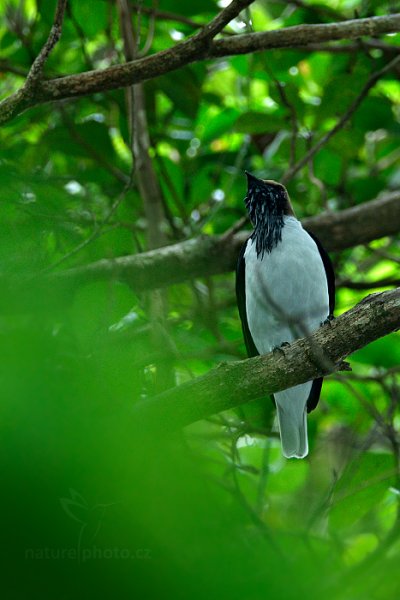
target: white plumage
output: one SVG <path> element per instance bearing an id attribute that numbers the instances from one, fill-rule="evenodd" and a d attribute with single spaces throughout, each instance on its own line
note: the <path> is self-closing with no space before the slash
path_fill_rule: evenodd
<path id="1" fill-rule="evenodd" d="M 271 252 L 257 255 L 255 239 L 249 239 L 244 253 L 245 269 L 246 310 L 249 330 L 256 348 L 260 354 L 268 353 L 285 342 L 291 342 L 316 330 L 330 313 L 327 278 L 324 265 L 317 245 L 295 217 L 285 215 L 280 240 Z M 306 407 L 312 384 L 310 381 L 275 394 L 283 452 L 286 457 L 302 458 L 308 454 Z"/>

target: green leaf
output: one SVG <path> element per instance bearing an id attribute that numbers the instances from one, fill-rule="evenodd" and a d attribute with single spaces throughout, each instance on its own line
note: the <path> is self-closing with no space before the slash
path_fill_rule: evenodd
<path id="1" fill-rule="evenodd" d="M 343 163 L 342 156 L 328 148 L 323 148 L 316 156 L 314 160 L 315 175 L 325 183 L 334 186 L 339 184 L 342 176 Z"/>
<path id="2" fill-rule="evenodd" d="M 271 114 L 254 111 L 250 111 L 240 115 L 237 119 L 234 125 L 234 130 L 240 133 L 253 134 L 272 132 L 278 132 L 288 126 L 282 121 L 282 112 L 279 110 L 280 116 L 278 117 L 275 113 Z"/>
<path id="3" fill-rule="evenodd" d="M 234 108 L 227 108 L 208 121 L 204 126 L 203 132 L 201 136 L 203 143 L 209 143 L 230 131 L 236 122 L 240 114 L 238 110 Z"/>
<path id="4" fill-rule="evenodd" d="M 213 0 L 190 0 L 190 2 L 178 2 L 175 0 L 162 0 L 162 4 L 160 8 L 165 11 L 179 15 L 186 16 L 193 16 L 206 13 L 217 14 L 219 8 Z M 153 8 L 152 0 L 145 0 L 143 4 L 149 8 Z"/>
<path id="5" fill-rule="evenodd" d="M 108 284 L 100 282 L 98 283 L 91 283 L 82 287 L 76 295 L 70 310 L 70 316 L 72 325 L 72 329 L 77 337 L 86 349 L 95 348 L 98 341 L 102 339 L 113 325 L 121 320 L 130 310 L 132 306 L 132 295 L 127 286 L 119 283 Z"/>
<path id="6" fill-rule="evenodd" d="M 108 160 L 115 154 L 107 126 L 103 123 L 101 123 L 91 120 L 75 125 L 75 131 L 71 131 L 67 126 L 58 126 L 51 129 L 44 133 L 41 142 L 44 146 L 52 148 L 54 152 L 60 152 L 82 157 L 91 158 L 90 150 L 97 152 Z"/>
<path id="7" fill-rule="evenodd" d="M 359 534 L 346 540 L 346 550 L 344 556 L 345 564 L 352 565 L 359 563 L 366 558 L 369 554 L 375 550 L 379 543 L 379 541 L 376 535 L 369 533 L 362 534 Z"/>
<path id="8" fill-rule="evenodd" d="M 107 24 L 108 7 L 106 2 L 102 0 L 97 0 L 94 7 L 93 2 L 83 2 L 80 0 L 73 0 L 72 5 L 72 12 L 78 24 L 88 37 L 92 37 L 98 34 L 104 34 Z"/>
<path id="9" fill-rule="evenodd" d="M 352 529 L 367 513 L 375 508 L 383 498 L 388 488 L 392 485 L 395 469 L 392 454 L 367 452 L 348 464 L 334 491 L 333 502 L 329 517 L 330 530 L 337 532 L 343 529 Z"/>
<path id="10" fill-rule="evenodd" d="M 383 338 L 381 338 L 369 344 L 352 355 L 352 361 L 370 365 L 376 368 L 388 368 L 396 366 L 400 364 L 400 333 L 393 333 Z"/>
<path id="11" fill-rule="evenodd" d="M 368 96 L 362 103 L 356 112 L 352 119 L 353 126 L 364 131 L 374 131 L 380 129 L 391 128 L 394 124 L 392 108 L 391 102 L 386 98 L 382 96 Z"/>
<path id="12" fill-rule="evenodd" d="M 201 70 L 190 67 L 186 67 L 157 79 L 157 87 L 163 91 L 173 103 L 176 108 L 189 117 L 194 119 L 197 113 L 201 96 L 201 87 L 202 85 L 200 73 Z"/>
<path id="13" fill-rule="evenodd" d="M 281 469 L 270 473 L 268 476 L 268 489 L 271 494 L 280 494 L 284 495 L 298 491 L 305 483 L 309 470 L 309 464 L 304 460 L 286 460 L 283 464 Z"/>

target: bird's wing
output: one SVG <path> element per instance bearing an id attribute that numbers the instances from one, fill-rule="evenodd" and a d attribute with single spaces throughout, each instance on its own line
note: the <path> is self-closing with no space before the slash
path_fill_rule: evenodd
<path id="1" fill-rule="evenodd" d="M 330 316 L 333 316 L 335 305 L 335 276 L 333 266 L 330 258 L 328 254 L 317 237 L 312 233 L 308 229 L 307 232 L 316 244 L 320 254 L 324 267 L 327 279 L 329 299 L 329 308 Z"/>
<path id="2" fill-rule="evenodd" d="M 327 279 L 329 300 L 329 310 L 330 316 L 333 316 L 335 305 L 335 276 L 333 266 L 330 258 L 320 241 L 314 234 L 309 231 L 307 232 L 316 244 L 323 262 L 324 267 Z M 312 386 L 307 402 L 307 412 L 309 413 L 317 407 L 319 400 L 323 382 L 323 378 L 321 377 L 314 380 Z"/>
<path id="3" fill-rule="evenodd" d="M 236 291 L 237 301 L 242 327 L 244 339 L 247 351 L 249 357 L 253 357 L 259 355 L 259 353 L 255 345 L 249 329 L 246 311 L 245 273 L 245 263 L 244 254 L 247 246 L 248 240 L 247 240 L 241 249 L 238 260 L 236 272 Z"/>
<path id="4" fill-rule="evenodd" d="M 309 396 L 307 400 L 307 414 L 314 410 L 317 406 L 319 401 L 323 382 L 323 376 L 314 380 L 313 381 Z"/>

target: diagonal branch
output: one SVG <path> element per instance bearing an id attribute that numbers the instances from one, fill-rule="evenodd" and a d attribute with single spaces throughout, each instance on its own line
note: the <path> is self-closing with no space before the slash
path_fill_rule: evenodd
<path id="1" fill-rule="evenodd" d="M 24 87 L 26 91 L 29 90 L 35 86 L 43 76 L 43 68 L 51 52 L 61 37 L 63 20 L 68 0 L 58 0 L 56 10 L 52 27 L 47 40 L 32 65 L 28 74 Z"/>
<path id="2" fill-rule="evenodd" d="M 210 24 L 212 30 L 208 36 L 204 34 L 207 26 L 193 36 L 169 49 L 128 63 L 99 70 L 82 73 L 40 82 L 35 88 L 35 93 L 27 96 L 20 90 L 0 102 L 0 123 L 5 123 L 28 108 L 35 105 L 51 101 L 58 101 L 68 98 L 85 96 L 96 92 L 110 90 L 128 86 L 146 80 L 161 76 L 196 61 L 232 55 L 243 54 L 276 48 L 295 48 L 310 44 L 346 39 L 356 39 L 362 36 L 375 36 L 386 33 L 394 33 L 400 31 L 400 14 L 343 21 L 336 23 L 295 26 L 271 31 L 232 36 L 228 39 L 213 40 L 211 36 L 217 34 L 226 22 L 227 9 L 232 17 L 236 16 L 230 6 L 234 4 L 236 10 L 240 10 L 246 3 L 234 2 L 221 12 L 226 16 L 219 21 L 218 15 Z"/>
<path id="3" fill-rule="evenodd" d="M 134 290 L 138 292 L 183 282 L 190 279 L 220 274 L 234 269 L 241 246 L 249 235 L 248 231 L 222 236 L 203 236 L 140 254 L 109 259 L 103 259 L 88 265 L 58 272 L 51 275 L 53 282 L 65 283 L 73 288 L 83 282 L 100 280 L 119 279 L 128 281 Z M 336 213 L 328 212 L 302 221 L 303 226 L 313 232 L 329 251 L 343 250 L 388 235 L 396 235 L 400 229 L 400 213 L 399 208 L 400 192 L 393 192 L 374 200 Z"/>
<path id="4" fill-rule="evenodd" d="M 392 33 L 386 29 L 392 27 L 398 32 L 400 28 L 400 14 L 394 14 L 390 16 L 355 19 L 325 24 L 308 24 L 289 27 L 284 29 L 240 35 L 227 39 L 217 40 L 212 44 L 212 57 L 242 54 L 277 48 L 284 48 L 301 46 L 323 42 L 347 39 L 356 39 L 362 36 L 372 37 L 384 33 Z"/>
<path id="5" fill-rule="evenodd" d="M 274 353 L 238 362 L 224 363 L 200 377 L 140 403 L 136 406 L 135 417 L 139 424 L 153 425 L 162 431 L 168 432 L 210 416 L 221 411 L 230 409 L 255 399 L 269 395 L 286 388 L 299 384 L 340 369 L 345 358 L 367 344 L 400 328 L 400 287 L 395 290 L 369 295 L 356 306 L 333 321 L 317 330 L 312 336 L 298 340 L 285 349 L 284 355 Z M 331 371 L 316 361 L 313 348 L 319 348 L 333 366 Z"/>
<path id="6" fill-rule="evenodd" d="M 208 24 L 195 36 L 198 38 L 211 40 L 216 37 L 216 35 L 222 31 L 226 25 L 227 25 L 240 14 L 239 13 L 255 1 L 253 0 L 232 0 L 232 2 L 226 7 Z"/>
<path id="7" fill-rule="evenodd" d="M 58 0 L 53 24 L 48 37 L 40 52 L 34 61 L 28 73 L 25 81 L 22 87 L 16 92 L 1 102 L 0 103 L 0 123 L 6 122 L 26 108 L 38 104 L 37 99 L 41 92 L 40 91 L 43 75 L 43 68 L 51 52 L 57 43 L 61 36 L 63 20 L 68 0 Z"/>
<path id="8" fill-rule="evenodd" d="M 137 3 L 133 3 L 132 8 L 136 10 L 140 7 L 140 9 L 143 13 L 151 16 L 155 16 L 159 20 L 165 20 L 183 24 L 188 26 L 194 29 L 199 29 L 203 27 L 203 24 L 195 21 L 189 18 L 179 14 L 168 11 L 157 9 L 153 7 L 142 6 L 141 4 Z"/>

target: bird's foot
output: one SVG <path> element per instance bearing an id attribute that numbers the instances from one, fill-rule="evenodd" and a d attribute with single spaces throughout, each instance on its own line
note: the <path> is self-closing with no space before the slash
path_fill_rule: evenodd
<path id="1" fill-rule="evenodd" d="M 284 355 L 285 357 L 285 352 L 283 349 L 283 348 L 291 346 L 289 342 L 281 342 L 283 343 L 279 346 L 275 346 L 272 350 L 272 352 L 276 353 L 277 352 Z"/>
<path id="2" fill-rule="evenodd" d="M 326 321 L 321 322 L 320 324 L 321 328 L 323 325 L 331 325 L 333 320 L 336 318 L 331 314 L 324 320 Z"/>

